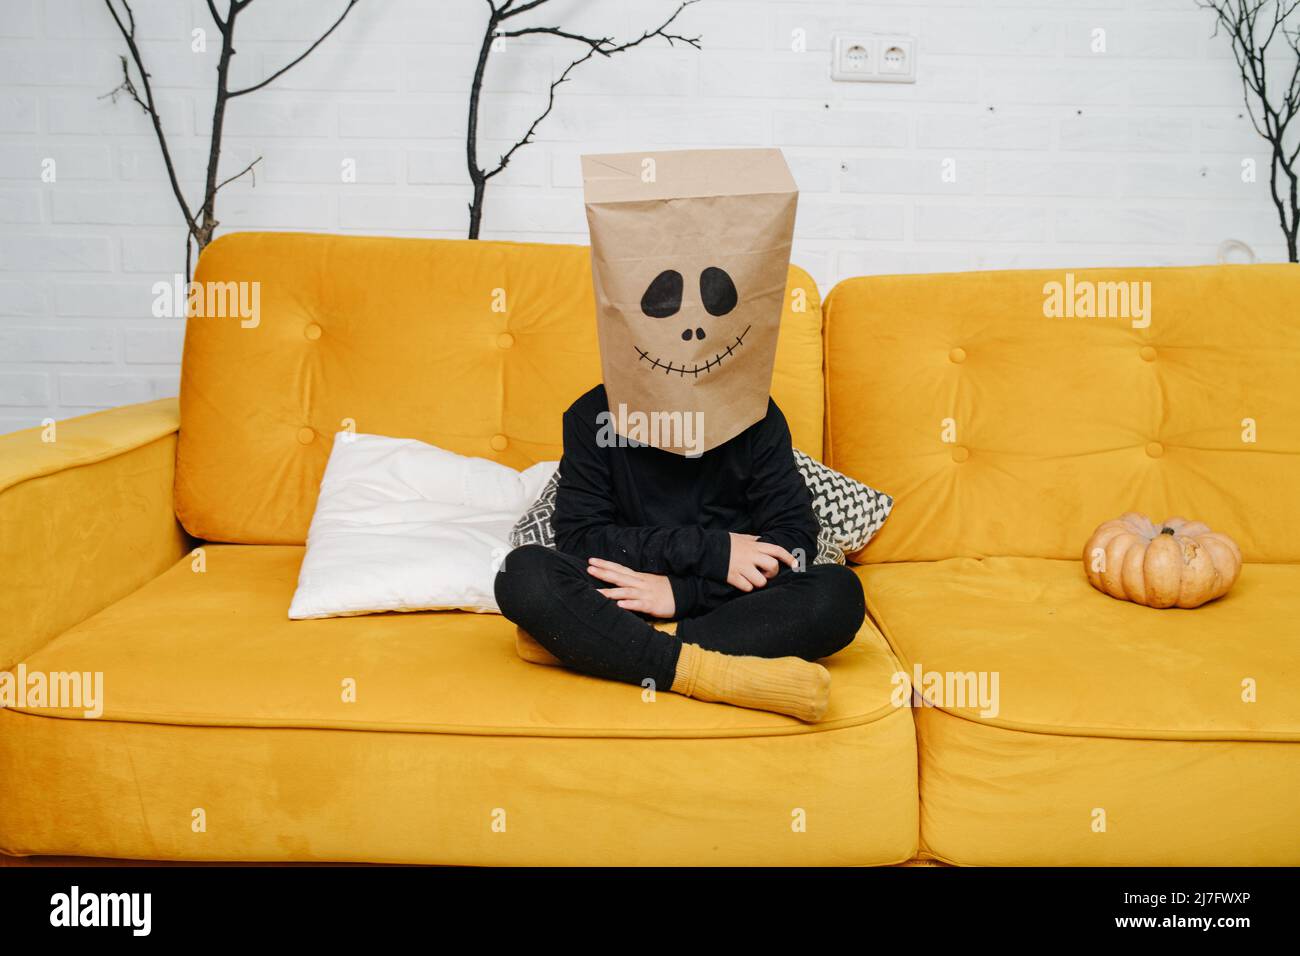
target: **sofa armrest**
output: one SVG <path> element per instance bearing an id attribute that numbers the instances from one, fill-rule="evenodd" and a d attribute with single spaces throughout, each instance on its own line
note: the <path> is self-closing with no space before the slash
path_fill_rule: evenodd
<path id="1" fill-rule="evenodd" d="M 97 413 L 0 436 L 0 669 L 10 668 L 59 634 L 143 585 L 179 560 L 191 545 L 173 512 L 173 487 L 179 414 L 176 399 L 166 399 Z"/>

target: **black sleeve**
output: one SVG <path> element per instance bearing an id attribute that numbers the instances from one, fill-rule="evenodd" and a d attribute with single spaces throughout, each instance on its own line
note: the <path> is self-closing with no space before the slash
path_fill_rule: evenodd
<path id="1" fill-rule="evenodd" d="M 720 581 L 702 577 L 669 575 L 669 580 L 673 591 L 675 606 L 674 618 L 682 618 L 700 616 L 743 593 L 725 581 Z"/>
<path id="2" fill-rule="evenodd" d="M 768 413 L 754 438 L 752 449 L 752 479 L 749 490 L 749 502 L 755 533 L 764 541 L 779 545 L 798 557 L 800 548 L 806 566 L 811 566 L 816 554 L 819 524 L 812 508 L 812 497 L 795 463 L 789 429 L 784 416 L 774 402 L 769 399 Z"/>
<path id="3" fill-rule="evenodd" d="M 778 544 L 798 557 L 801 548 L 805 567 L 811 566 L 816 555 L 819 524 L 812 508 L 812 497 L 795 463 L 788 425 L 777 405 L 769 400 L 768 414 L 754 431 L 751 447 L 751 482 L 748 495 L 753 524 L 750 531 L 759 535 L 760 540 Z M 702 615 L 742 593 L 725 581 L 725 574 L 720 580 L 689 576 L 670 576 L 678 618 Z M 783 567 L 779 573 L 789 573 L 789 569 Z"/>
<path id="4" fill-rule="evenodd" d="M 730 532 L 693 526 L 669 527 L 627 527 L 616 524 L 617 509 L 610 492 L 611 485 L 606 451 L 598 446 L 596 421 L 572 408 L 563 417 L 563 455 L 559 468 L 560 477 L 552 523 L 558 549 L 581 558 L 600 557 L 642 572 L 669 575 L 693 575 L 725 582 L 730 558 Z"/>

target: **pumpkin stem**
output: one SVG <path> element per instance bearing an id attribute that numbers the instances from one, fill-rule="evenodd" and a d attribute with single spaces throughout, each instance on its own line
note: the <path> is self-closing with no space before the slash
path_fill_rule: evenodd
<path id="1" fill-rule="evenodd" d="M 1175 530 L 1166 526 L 1161 529 L 1160 534 L 1165 535 L 1175 535 Z"/>

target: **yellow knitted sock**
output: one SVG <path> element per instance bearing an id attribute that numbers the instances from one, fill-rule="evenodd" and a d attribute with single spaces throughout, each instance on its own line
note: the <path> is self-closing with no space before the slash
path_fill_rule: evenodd
<path id="1" fill-rule="evenodd" d="M 771 659 L 748 656 L 729 655 L 702 649 L 696 645 L 683 643 L 671 691 L 698 699 L 786 714 L 807 722 L 816 722 L 822 719 L 829 704 L 830 676 L 825 667 L 794 657 Z"/>
<path id="2" fill-rule="evenodd" d="M 528 662 L 548 666 L 563 666 L 562 662 L 547 650 L 523 629 L 517 627 L 515 646 L 517 654 L 520 658 Z"/>

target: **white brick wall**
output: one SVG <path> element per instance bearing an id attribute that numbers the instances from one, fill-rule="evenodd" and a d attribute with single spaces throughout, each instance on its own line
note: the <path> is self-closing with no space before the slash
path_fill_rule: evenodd
<path id="1" fill-rule="evenodd" d="M 1265 182 L 1242 184 L 1241 162 L 1252 156 L 1264 172 L 1266 153 L 1242 113 L 1239 82 L 1225 43 L 1191 0 L 704 0 L 681 17 L 682 31 L 704 35 L 704 51 L 652 46 L 577 71 L 537 139 L 489 189 L 484 237 L 585 243 L 577 155 L 583 151 L 700 146 L 782 146 L 802 189 L 795 256 L 827 292 L 836 279 L 860 273 L 1210 262 L 1223 238 L 1243 238 L 1266 260 L 1285 257 Z M 132 103 L 99 98 L 117 84 L 120 42 L 101 0 L 0 0 L 0 431 L 175 392 L 182 323 L 150 315 L 151 285 L 183 269 L 183 236 L 146 119 Z M 482 0 L 363 0 L 341 29 L 292 74 L 229 107 L 224 161 L 228 175 L 261 154 L 256 187 L 241 181 L 224 191 L 218 210 L 225 229 L 295 229 L 463 237 L 468 189 L 463 157 L 466 92 L 483 20 Z M 135 0 L 139 28 L 179 167 L 194 195 L 204 166 L 216 37 L 202 0 Z M 546 83 L 567 61 L 572 49 L 561 41 L 516 42 L 492 60 L 481 123 L 483 161 L 494 160 L 540 108 Z M 335 17 L 344 0 L 260 0 L 240 19 L 235 85 L 260 79 L 293 57 Z M 831 83 L 829 36 L 844 29 L 916 34 L 921 78 L 915 86 Z M 626 38 L 666 17 L 676 0 L 553 0 L 546 20 Z M 208 28 L 210 53 L 189 51 L 194 27 Z M 1089 41 L 1098 26 L 1106 30 L 1107 54 L 1092 54 Z M 345 157 L 356 161 L 356 183 L 340 181 Z M 41 163 L 56 161 L 57 182 L 41 182 Z M 795 30 L 806 32 L 807 52 L 791 49 Z M 955 181 L 942 178 L 945 159 L 955 163 Z"/>

